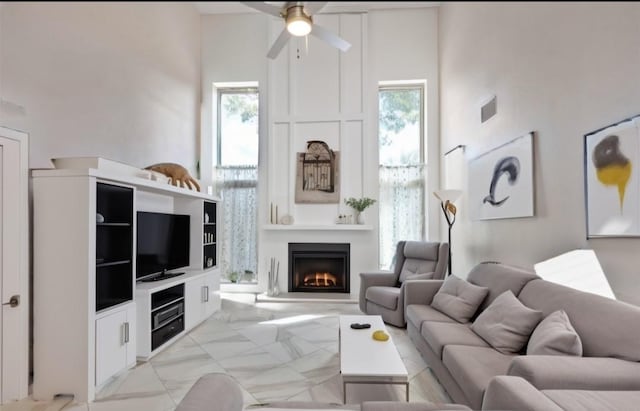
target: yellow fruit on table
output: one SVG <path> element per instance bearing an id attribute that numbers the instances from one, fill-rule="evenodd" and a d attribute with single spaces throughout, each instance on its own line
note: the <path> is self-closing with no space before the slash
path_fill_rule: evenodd
<path id="1" fill-rule="evenodd" d="M 382 330 L 377 330 L 373 332 L 372 337 L 374 340 L 381 341 L 386 341 L 389 339 L 389 335 Z"/>

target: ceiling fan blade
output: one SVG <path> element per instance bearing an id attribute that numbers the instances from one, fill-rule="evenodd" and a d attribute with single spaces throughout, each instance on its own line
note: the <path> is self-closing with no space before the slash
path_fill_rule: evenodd
<path id="1" fill-rule="evenodd" d="M 281 8 L 262 2 L 240 2 L 243 4 L 254 9 L 271 15 L 277 17 L 282 17 Z"/>
<path id="2" fill-rule="evenodd" d="M 310 34 L 315 36 L 335 47 L 345 52 L 351 47 L 351 44 L 349 43 L 332 32 L 314 23 L 311 30 Z"/>
<path id="3" fill-rule="evenodd" d="M 291 35 L 285 27 L 276 40 L 273 44 L 267 55 L 267 57 L 271 59 L 275 59 L 291 37 Z"/>
<path id="4" fill-rule="evenodd" d="M 313 15 L 317 13 L 323 8 L 327 5 L 328 2 L 306 2 L 303 7 L 306 14 L 309 16 Z"/>

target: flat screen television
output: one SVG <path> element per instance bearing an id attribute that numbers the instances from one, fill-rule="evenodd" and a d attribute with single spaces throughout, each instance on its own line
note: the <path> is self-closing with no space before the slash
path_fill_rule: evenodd
<path id="1" fill-rule="evenodd" d="M 185 215 L 150 212 L 137 212 L 137 248 L 136 279 L 141 280 L 150 278 L 166 271 L 182 268 L 189 266 L 190 238 L 190 215 Z"/>

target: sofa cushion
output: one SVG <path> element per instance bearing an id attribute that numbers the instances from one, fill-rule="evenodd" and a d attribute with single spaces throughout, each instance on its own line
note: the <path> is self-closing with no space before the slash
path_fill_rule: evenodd
<path id="1" fill-rule="evenodd" d="M 442 351 L 446 345 L 466 345 L 484 347 L 490 347 L 487 343 L 470 329 L 468 325 L 455 322 L 436 322 L 426 321 L 422 323 L 421 334 L 429 345 L 433 352 L 442 358 Z"/>
<path id="2" fill-rule="evenodd" d="M 439 251 L 440 243 L 416 241 L 406 241 L 403 247 L 402 254 L 404 259 L 399 274 L 398 281 L 402 283 L 410 276 L 414 275 L 435 272 L 439 255 Z"/>
<path id="3" fill-rule="evenodd" d="M 525 306 L 508 290 L 496 298 L 493 302 L 486 310 L 482 312 L 471 326 L 470 328 L 497 350 L 505 354 L 519 352 L 527 342 L 533 330 L 543 318 L 542 312 L 530 309 Z"/>
<path id="4" fill-rule="evenodd" d="M 408 279 L 412 276 L 425 273 L 430 273 L 435 271 L 437 262 L 435 261 L 426 260 L 410 258 L 406 258 L 402 268 L 400 272 L 399 278 L 399 282 L 403 282 Z"/>
<path id="5" fill-rule="evenodd" d="M 409 280 L 430 280 L 434 278 L 435 272 L 431 272 L 429 273 L 415 274 L 407 276 L 404 281 Z"/>
<path id="6" fill-rule="evenodd" d="M 428 305 L 416 304 L 407 306 L 405 315 L 408 323 L 410 322 L 419 330 L 421 330 L 421 326 L 424 321 L 431 321 L 455 323 L 453 319 Z"/>
<path id="7" fill-rule="evenodd" d="M 468 322 L 475 313 L 488 292 L 488 288 L 474 285 L 454 275 L 450 275 L 445 280 L 439 291 L 435 295 L 431 304 L 433 307 L 459 322 L 464 323 Z"/>
<path id="8" fill-rule="evenodd" d="M 526 284 L 518 298 L 529 307 L 540 310 L 546 315 L 560 309 L 566 311 L 576 332 L 580 335 L 583 349 L 583 357 L 611 357 L 640 362 L 640 350 L 637 345 L 640 340 L 640 327 L 631 325 L 640 323 L 640 307 L 586 292 L 581 291 L 543 280 L 535 280 Z"/>
<path id="9" fill-rule="evenodd" d="M 576 390 L 544 390 L 541 392 L 554 402 L 564 410 L 587 410 L 610 411 L 631 411 L 638 410 L 638 405 L 640 402 L 640 392 L 636 391 L 598 391 Z"/>
<path id="10" fill-rule="evenodd" d="M 398 287 L 394 287 L 372 286 L 367 289 L 365 298 L 369 301 L 387 308 L 394 311 L 397 307 L 399 297 L 401 289 Z"/>
<path id="11" fill-rule="evenodd" d="M 580 338 L 571 324 L 565 311 L 559 310 L 552 313 L 540 322 L 531 335 L 527 348 L 527 355 L 565 355 L 582 356 L 582 346 Z"/>
<path id="12" fill-rule="evenodd" d="M 507 354 L 503 354 L 490 347 L 480 347 L 456 345 L 447 345 L 444 349 L 442 358 L 444 364 L 454 379 L 460 387 L 464 387 L 464 391 L 472 409 L 481 409 L 483 396 L 491 378 L 497 375 L 506 375 L 512 359 L 516 356 Z"/>
<path id="13" fill-rule="evenodd" d="M 472 284 L 489 288 L 488 295 L 481 304 L 479 310 L 482 311 L 492 303 L 492 301 L 505 291 L 511 290 L 516 297 L 529 281 L 540 278 L 533 272 L 522 268 L 494 262 L 485 262 L 475 266 L 469 273 L 467 279 Z"/>

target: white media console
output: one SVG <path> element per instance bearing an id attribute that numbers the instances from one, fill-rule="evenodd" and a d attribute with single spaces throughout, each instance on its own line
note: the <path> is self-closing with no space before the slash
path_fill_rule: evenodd
<path id="1" fill-rule="evenodd" d="M 215 197 L 113 169 L 79 168 L 33 170 L 33 211 L 34 369 L 33 398 L 40 400 L 50 399 L 57 394 L 74 394 L 76 401 L 86 402 L 93 401 L 96 391 L 115 375 L 135 365 L 137 360 L 146 360 L 162 350 L 220 308 L 217 232 L 217 218 L 221 204 Z M 189 267 L 177 270 L 186 274 L 154 282 L 136 282 L 136 213 L 140 211 L 190 215 Z"/>

